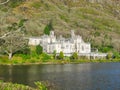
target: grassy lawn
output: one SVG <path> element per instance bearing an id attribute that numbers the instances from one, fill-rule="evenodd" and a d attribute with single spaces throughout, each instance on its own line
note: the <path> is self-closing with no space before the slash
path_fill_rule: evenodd
<path id="1" fill-rule="evenodd" d="M 101 60 L 103 59 L 97 59 L 95 60 L 91 59 L 93 60 L 85 59 L 71 60 L 67 57 L 67 58 L 62 59 L 64 60 L 60 60 L 56 59 L 56 60 L 51 57 L 53 56 L 49 56 L 43 55 L 45 56 L 41 55 L 43 56 L 27 56 L 21 55 L 23 56 L 19 55 L 15 55 L 11 60 L 8 60 L 8 56 L 0 56 L 0 64 L 7 65 L 13 65 L 24 64 L 22 65 L 26 64 L 24 65 L 29 64 L 69 64 L 73 63 L 71 64 L 80 63 L 99 63 L 114 62 L 120 62 L 120 59 L 105 59 Z"/>

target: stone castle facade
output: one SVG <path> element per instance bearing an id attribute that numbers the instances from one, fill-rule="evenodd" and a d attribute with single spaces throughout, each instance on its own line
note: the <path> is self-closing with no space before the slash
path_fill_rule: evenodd
<path id="1" fill-rule="evenodd" d="M 44 35 L 40 37 L 30 37 L 29 40 L 29 45 L 35 45 L 33 46 L 40 45 L 43 47 L 43 51 L 49 54 L 52 54 L 55 50 L 58 55 L 61 51 L 63 52 L 65 56 L 70 56 L 75 52 L 77 52 L 79 56 L 89 56 L 87 57 L 93 56 L 97 56 L 104 57 L 107 55 L 105 54 L 100 54 L 92 52 L 91 51 L 91 44 L 89 43 L 84 42 L 81 36 L 79 35 L 75 35 L 74 31 L 72 29 L 71 32 L 71 37 L 69 38 L 65 38 L 61 36 L 58 38 L 55 36 L 54 31 L 52 31 L 51 30 L 50 35 Z"/>

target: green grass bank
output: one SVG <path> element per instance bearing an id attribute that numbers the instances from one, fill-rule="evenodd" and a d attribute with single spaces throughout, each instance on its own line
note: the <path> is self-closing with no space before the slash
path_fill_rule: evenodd
<path id="1" fill-rule="evenodd" d="M 10 82 L 6 82 L 0 81 L 0 90 L 48 90 L 45 85 L 40 82 L 35 82 L 35 83 L 37 87 L 38 88 L 35 88 L 21 84 L 14 84 Z"/>
<path id="2" fill-rule="evenodd" d="M 72 64 L 87 63 L 105 63 L 116 62 L 120 62 L 120 59 L 95 59 L 97 60 L 90 59 L 92 60 L 86 59 L 80 59 L 74 60 L 76 59 L 72 60 L 70 58 L 66 57 L 62 60 L 56 59 L 56 60 L 50 56 L 43 55 L 43 57 L 41 56 L 33 56 L 35 57 L 30 56 L 26 56 L 22 55 L 24 56 L 17 56 L 19 55 L 12 56 L 14 57 L 10 60 L 8 60 L 8 56 L 4 56 L 6 55 L 0 57 L 0 64 L 3 65 L 22 65 L 37 64 Z"/>

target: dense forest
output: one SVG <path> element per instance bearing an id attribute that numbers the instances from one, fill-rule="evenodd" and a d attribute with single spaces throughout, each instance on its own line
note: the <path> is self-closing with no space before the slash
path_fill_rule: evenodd
<path id="1" fill-rule="evenodd" d="M 90 42 L 92 46 L 92 48 L 97 48 L 102 52 L 112 52 L 117 55 L 119 55 L 120 51 L 120 1 L 118 0 L 0 0 L 0 36 L 1 36 L 7 32 L 9 32 L 8 28 L 11 24 L 16 23 L 23 19 L 26 19 L 27 21 L 25 24 L 26 32 L 27 30 L 26 35 L 27 37 L 32 36 L 38 36 L 42 35 L 45 27 L 47 26 L 50 22 L 56 35 L 59 36 L 59 34 L 61 34 L 65 37 L 69 37 L 70 35 L 70 30 L 75 30 L 76 34 L 77 34 L 81 35 L 86 42 Z M 1 3 L 8 1 L 7 3 L 3 4 Z"/>

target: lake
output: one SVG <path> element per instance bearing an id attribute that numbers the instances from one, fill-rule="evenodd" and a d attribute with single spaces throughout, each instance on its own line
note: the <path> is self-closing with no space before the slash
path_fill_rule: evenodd
<path id="1" fill-rule="evenodd" d="M 120 63 L 89 63 L 87 64 L 72 64 L 54 65 L 21 65 L 11 66 L 1 65 L 0 68 L 0 80 L 6 81 L 10 81 L 14 83 L 19 83 L 28 85 L 32 86 L 36 86 L 32 83 L 36 81 L 49 81 L 53 83 L 58 87 L 59 87 L 58 90 L 120 90 Z"/>

